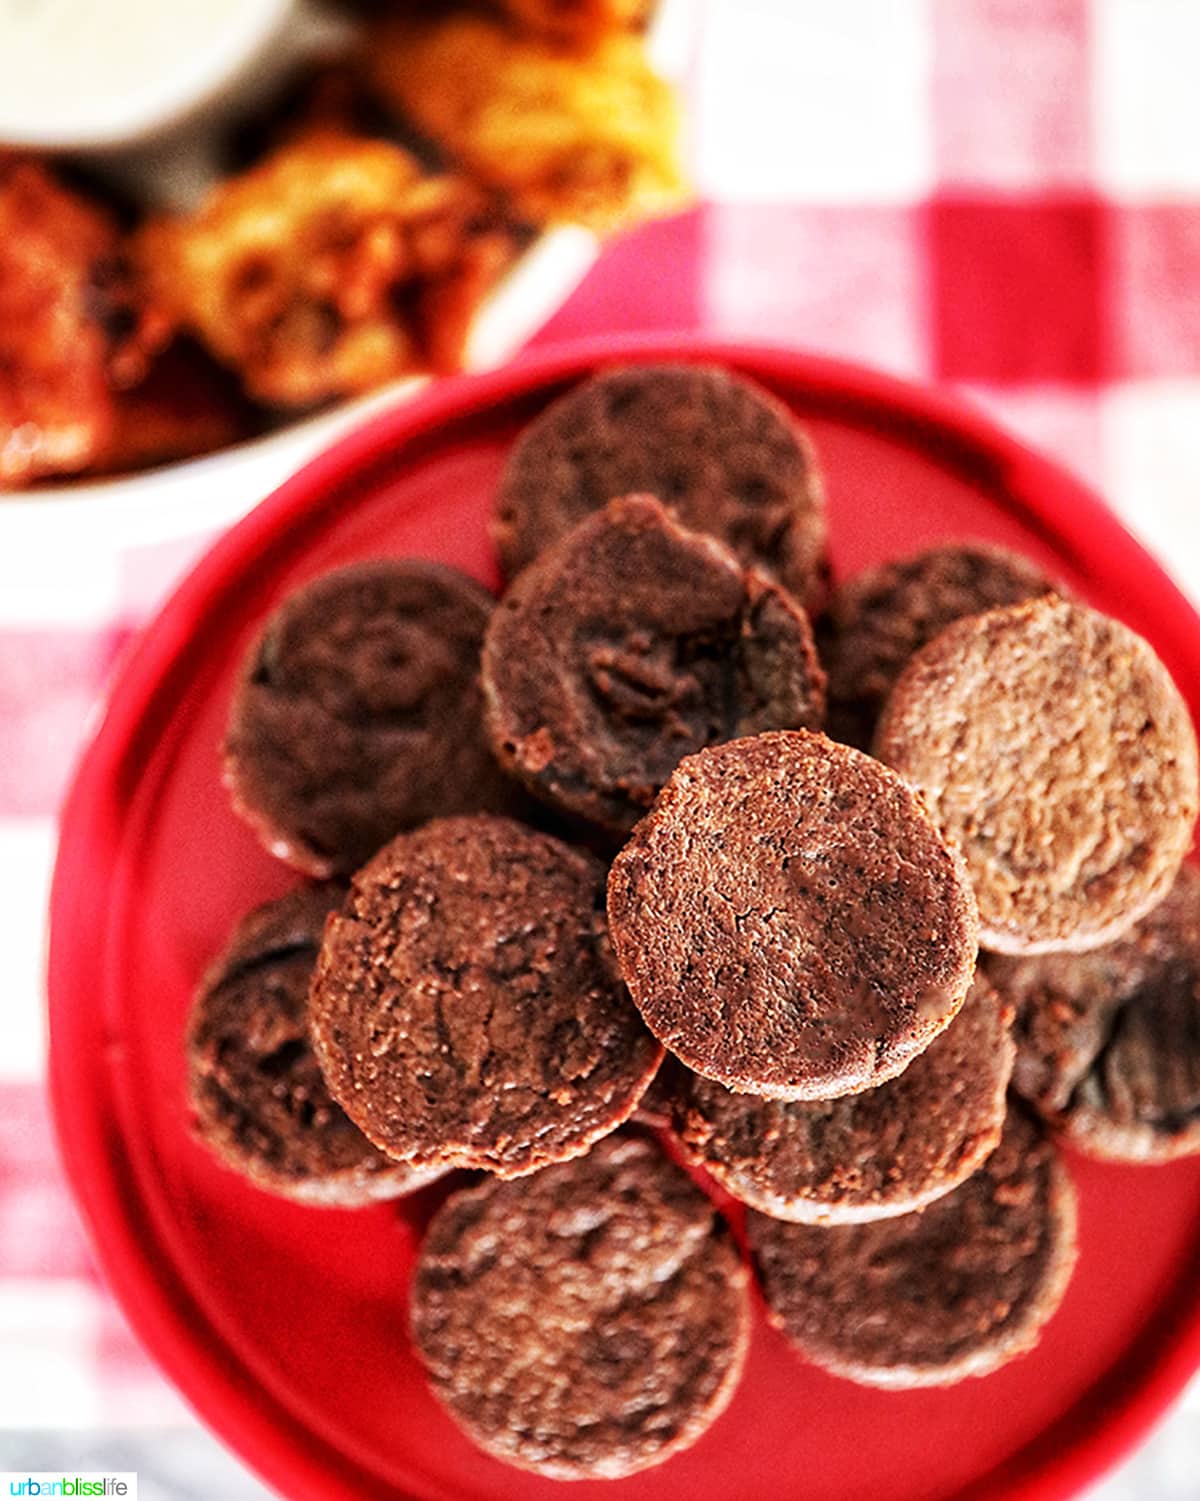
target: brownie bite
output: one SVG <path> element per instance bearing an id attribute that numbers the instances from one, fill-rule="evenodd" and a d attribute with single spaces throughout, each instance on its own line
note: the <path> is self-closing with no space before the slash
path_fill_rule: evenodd
<path id="1" fill-rule="evenodd" d="M 727 1228 L 705 1195 L 648 1140 L 621 1135 L 601 1143 L 586 1157 L 513 1183 L 488 1182 L 452 1195 L 433 1219 L 418 1259 L 411 1297 L 412 1336 L 436 1397 L 472 1441 L 499 1459 L 555 1479 L 618 1478 L 655 1465 L 699 1439 L 727 1405 L 742 1372 L 750 1327 L 748 1273 Z"/>
<path id="2" fill-rule="evenodd" d="M 984 976 L 977 974 L 963 1007 L 946 1029 L 897 1077 L 873 1089 L 827 1101 L 781 1101 L 740 1094 L 679 1068 L 670 1076 L 671 1108 L 676 1134 L 687 1152 L 735 1197 L 769 1215 L 789 1221 L 830 1224 L 859 1223 L 915 1211 L 954 1189 L 979 1167 L 1000 1141 L 1014 1051 L 1010 1033 L 1011 1015 Z"/>
<path id="3" fill-rule="evenodd" d="M 1013 1086 L 1079 1149 L 1099 1157 L 1132 1162 L 1164 1161 L 1200 1152 L 1200 872 L 1185 864 L 1168 896 L 1119 941 L 1087 953 L 988 958 L 989 974 L 1016 1011 L 1017 1060 Z"/>
<path id="4" fill-rule="evenodd" d="M 937 825 L 962 848 L 978 903 L 983 947 L 1009 953 L 1086 950 L 1116 939 L 1167 894 L 1191 841 L 1198 805 L 1196 739 L 1186 704 L 1150 645 L 1125 626 L 1086 607 L 1050 596 L 955 622 L 916 654 L 897 681 L 878 730 L 876 752 L 922 794 Z"/>
<path id="5" fill-rule="evenodd" d="M 951 542 L 869 568 L 838 586 L 834 592 L 819 632 L 821 659 L 828 674 L 830 734 L 835 738 L 868 750 L 884 703 L 901 671 L 911 656 L 955 620 L 1061 590 L 1037 565 L 1010 550 L 977 542 Z"/>
<path id="6" fill-rule="evenodd" d="M 746 1229 L 772 1321 L 805 1358 L 835 1374 L 863 1384 L 896 1389 L 944 1385 L 987 1374 L 1034 1347 L 1065 1293 L 1076 1259 L 1076 1207 L 1073 1187 L 1054 1146 L 1018 1108 L 1012 1109 L 999 1145 L 974 1177 L 918 1213 L 857 1225 L 826 1227 L 791 1224 L 751 1211 Z"/>
<path id="7" fill-rule="evenodd" d="M 478 811 L 519 812 L 522 795 L 494 761 L 483 736 L 479 662 L 483 633 L 495 601 L 482 587 L 453 568 L 423 560 L 380 559 L 336 569 L 293 592 L 277 607 L 247 655 L 232 704 L 224 748 L 224 775 L 236 808 L 251 823 L 272 853 L 313 875 L 347 874 L 363 863 L 395 833 L 435 816 Z"/>
<path id="8" fill-rule="evenodd" d="M 771 732 L 703 751 L 683 761 L 611 867 L 608 903 L 613 940 L 630 992 L 652 1032 L 692 1070 L 736 1090 L 779 1099 L 826 1099 L 872 1087 L 900 1073 L 951 1021 L 965 997 L 975 970 L 978 921 L 961 859 L 939 834 L 916 796 L 894 773 L 862 753 L 807 731 Z"/>
<path id="9" fill-rule="evenodd" d="M 630 1002 L 614 963 L 604 915 L 604 868 L 594 857 L 507 819 L 478 815 L 436 821 L 392 841 L 354 878 L 346 904 L 328 923 L 311 995 L 313 1039 L 330 1090 L 366 1134 L 390 1155 L 414 1165 L 482 1168 L 510 1178 L 580 1154 L 630 1116 L 660 1063 L 661 1050 Z"/>
<path id="10" fill-rule="evenodd" d="M 745 377 L 705 365 L 652 364 L 606 371 L 575 387 L 545 410 L 520 437 L 506 464 L 497 500 L 493 533 L 505 572 L 510 578 L 590 513 L 617 496 L 651 493 L 672 508 L 685 526 L 723 539 L 747 566 L 760 566 L 810 608 L 824 596 L 828 572 L 824 496 L 812 449 L 785 406 Z"/>
<path id="11" fill-rule="evenodd" d="M 652 496 L 633 496 L 612 501 L 539 556 L 519 577 L 494 611 L 485 636 L 482 663 L 486 728 L 497 757 L 528 789 L 555 807 L 617 832 L 630 830 L 682 758 L 709 745 L 768 729 L 821 727 L 824 711 L 824 676 L 818 664 L 806 613 L 787 593 L 755 570 L 746 571 L 722 544 L 681 527 Z"/>
<path id="12" fill-rule="evenodd" d="M 261 1188 L 309 1204 L 348 1207 L 407 1193 L 437 1176 L 396 1163 L 374 1147 L 333 1100 L 326 1087 L 308 1038 L 307 997 L 327 915 L 341 903 L 343 889 L 330 884 L 302 888 L 252 911 L 237 924 L 227 946 L 207 972 L 194 999 L 186 1035 L 190 1103 L 196 1136 L 221 1162 Z"/>

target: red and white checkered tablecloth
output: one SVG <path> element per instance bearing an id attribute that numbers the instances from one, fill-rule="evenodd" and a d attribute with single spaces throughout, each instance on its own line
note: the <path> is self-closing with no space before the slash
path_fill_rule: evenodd
<path id="1" fill-rule="evenodd" d="M 1200 85 L 1200 3 L 1194 0 L 697 0 L 689 81 L 692 167 L 702 206 L 615 244 L 537 342 L 611 329 L 693 329 L 801 345 L 953 386 L 1092 481 L 1200 600 Z M 7 1430 L 149 1429 L 189 1423 L 184 1409 L 140 1353 L 100 1285 L 55 1158 L 43 1092 L 42 929 L 57 807 L 120 646 L 209 538 L 199 534 L 152 546 L 91 534 L 84 550 L 62 535 L 53 568 L 0 513 L 0 924 L 7 969 L 0 1024 L 0 1469 Z M 1182 1415 L 1103 1496 L 1195 1501 L 1200 1489 L 1200 1397 L 1194 1392 Z"/>

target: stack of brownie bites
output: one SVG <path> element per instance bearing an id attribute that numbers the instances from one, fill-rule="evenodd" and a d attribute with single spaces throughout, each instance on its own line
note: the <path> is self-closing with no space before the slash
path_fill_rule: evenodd
<path id="1" fill-rule="evenodd" d="M 1183 865 L 1197 812 L 1197 749 L 1186 705 L 1148 643 L 1068 593 L 1031 561 L 970 541 L 948 543 L 831 585 L 821 480 L 810 443 L 771 395 L 708 366 L 650 366 L 605 372 L 560 397 L 526 431 L 505 464 L 492 526 L 508 588 L 498 603 L 475 582 L 435 562 L 378 558 L 317 578 L 281 602 L 246 658 L 230 710 L 224 772 L 236 808 L 310 884 L 244 918 L 198 988 L 188 1036 L 192 1109 L 201 1140 L 260 1187 L 317 1205 L 357 1206 L 444 1179 L 411 1286 L 410 1335 L 436 1397 L 477 1446 L 548 1477 L 621 1476 L 662 1461 L 703 1434 L 735 1391 L 748 1343 L 752 1267 L 773 1321 L 805 1359 L 850 1380 L 897 1389 L 983 1375 L 1031 1348 L 1064 1294 L 1075 1258 L 1075 1195 L 1057 1143 L 1112 1160 L 1157 1161 L 1200 1149 L 1200 877 Z"/>

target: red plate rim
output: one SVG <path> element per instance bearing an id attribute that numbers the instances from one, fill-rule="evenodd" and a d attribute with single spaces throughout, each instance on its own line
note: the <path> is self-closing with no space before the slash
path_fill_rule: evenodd
<path id="1" fill-rule="evenodd" d="M 67 977 L 98 953 L 101 904 L 90 900 L 97 874 L 90 858 L 121 763 L 136 735 L 147 733 L 144 714 L 177 655 L 176 635 L 209 606 L 244 560 L 315 508 L 318 497 L 345 484 L 355 473 L 450 421 L 586 374 L 602 364 L 675 359 L 712 361 L 803 389 L 816 407 L 828 400 L 869 412 L 882 407 L 949 451 L 990 463 L 1035 528 L 1056 517 L 1055 541 L 1069 540 L 1081 568 L 1115 545 L 1122 551 L 1124 588 L 1131 599 L 1150 601 L 1165 633 L 1194 640 L 1195 674 L 1200 678 L 1200 619 L 1180 591 L 1105 505 L 1078 480 L 954 397 L 852 364 L 777 346 L 683 336 L 597 337 L 538 351 L 488 374 L 443 380 L 416 399 L 375 417 L 310 462 L 214 543 L 132 644 L 108 693 L 102 720 L 80 760 L 60 818 L 60 838 L 51 891 L 48 960 L 50 1097 L 60 1156 L 102 1272 L 140 1341 L 202 1418 L 255 1470 L 288 1496 L 313 1501 L 357 1501 L 356 1492 L 332 1479 L 328 1461 L 336 1452 L 262 1392 L 215 1331 L 203 1323 L 183 1283 L 168 1266 L 155 1264 L 138 1232 L 131 1187 L 97 1099 L 84 1109 L 64 1060 L 73 993 Z M 1035 1471 L 1021 1473 L 1016 1455 L 982 1488 L 971 1486 L 971 1501 L 1067 1501 L 1134 1449 L 1200 1366 L 1200 1286 L 1184 1317 L 1161 1338 L 1141 1377 L 1073 1426 L 1070 1442 Z M 1056 527 L 1065 508 L 1072 513 L 1068 539 Z"/>

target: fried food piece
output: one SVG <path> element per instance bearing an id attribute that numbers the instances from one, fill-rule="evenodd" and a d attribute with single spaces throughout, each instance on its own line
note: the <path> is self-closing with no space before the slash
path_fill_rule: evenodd
<path id="1" fill-rule="evenodd" d="M 481 180 L 509 194 L 518 214 L 532 222 L 577 221 L 605 231 L 674 207 L 684 195 L 677 156 L 678 112 L 672 89 L 651 70 L 638 37 L 612 34 L 583 54 L 564 53 L 545 40 L 521 37 L 483 15 L 455 14 L 441 20 L 389 20 L 374 33 L 367 50 L 367 64 L 376 89 L 424 133 Z"/>
<path id="2" fill-rule="evenodd" d="M 640 30 L 645 24 L 651 8 L 649 0 L 493 0 L 495 7 L 526 32 L 568 45 L 592 42 L 607 33 Z"/>
<path id="3" fill-rule="evenodd" d="M 165 323 L 142 300 L 125 258 L 123 237 L 114 218 L 104 208 L 63 187 L 39 163 L 0 156 L 0 486 L 17 486 L 48 476 L 78 472 L 96 459 L 111 439 L 114 426 L 114 389 L 139 380 L 154 349 L 165 339 Z"/>
<path id="4" fill-rule="evenodd" d="M 279 407 L 302 407 L 371 389 L 390 378 L 424 369 L 449 370 L 459 366 L 471 315 L 512 254 L 513 239 L 486 194 L 457 175 L 427 176 L 414 158 L 396 145 L 318 130 L 280 148 L 253 169 L 216 186 L 194 217 L 153 222 L 140 234 L 139 253 L 147 278 L 181 328 L 193 333 L 223 362 L 237 371 L 251 396 Z"/>
<path id="5" fill-rule="evenodd" d="M 180 339 L 154 360 L 143 380 L 131 389 L 115 394 L 113 427 L 100 455 L 89 467 L 90 474 L 117 474 L 210 453 L 249 436 L 257 428 L 256 413 L 242 396 L 233 377 L 190 341 Z"/>

